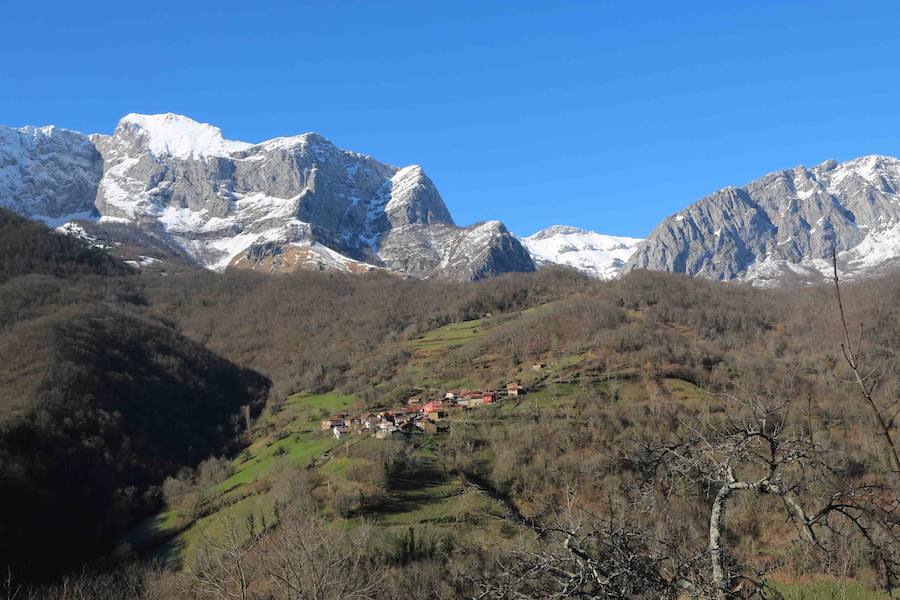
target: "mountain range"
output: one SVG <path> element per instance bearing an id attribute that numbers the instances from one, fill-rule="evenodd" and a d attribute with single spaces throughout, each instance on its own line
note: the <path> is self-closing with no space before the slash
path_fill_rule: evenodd
<path id="1" fill-rule="evenodd" d="M 212 270 L 237 269 L 283 272 L 305 269 L 363 272 L 375 269 L 410 277 L 471 280 L 553 264 L 567 265 L 604 280 L 637 268 L 670 271 L 724 281 L 747 281 L 759 286 L 794 285 L 823 281 L 834 250 L 846 279 L 860 278 L 900 268 L 900 160 L 875 154 L 840 163 L 830 160 L 808 169 L 802 166 L 766 175 L 743 186 L 725 188 L 695 202 L 661 222 L 646 239 L 610 236 L 559 224 L 520 239 L 495 220 L 468 226 L 457 226 L 434 183 L 419 166 L 393 167 L 364 154 L 341 149 L 317 133 L 277 138 L 255 144 L 225 139 L 218 128 L 170 113 L 157 115 L 129 114 L 121 119 L 112 135 L 87 135 L 55 127 L 0 128 L 0 205 L 112 250 L 136 266 L 167 264 L 199 265 Z"/>
<path id="2" fill-rule="evenodd" d="M 132 260 L 178 260 L 216 270 L 236 268 L 286 272 L 302 268 L 356 272 L 379 269 L 422 278 L 477 279 L 510 271 L 534 271 L 534 263 L 519 241 L 497 220 L 466 227 L 457 226 L 433 183 L 418 165 L 396 168 L 359 153 L 342 150 L 315 132 L 252 144 L 224 139 L 219 129 L 175 114 L 145 115 L 130 114 L 121 119 L 112 135 L 84 135 L 55 127 L 0 129 L 0 205 L 109 247 L 124 247 L 139 253 Z"/>

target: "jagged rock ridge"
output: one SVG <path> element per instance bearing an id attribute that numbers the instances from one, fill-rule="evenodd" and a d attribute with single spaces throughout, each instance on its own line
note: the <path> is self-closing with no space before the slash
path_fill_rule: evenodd
<path id="1" fill-rule="evenodd" d="M 315 132 L 253 144 L 226 140 L 219 129 L 175 114 L 147 115 L 129 114 L 120 121 L 113 134 L 86 136 L 53 128 L 0 129 L 0 175 L 10 173 L 0 192 L 0 202 L 23 214 L 62 218 L 96 210 L 100 228 L 135 227 L 175 253 L 210 269 L 243 268 L 282 272 L 309 268 L 358 272 L 376 267 L 420 277 L 480 278 L 505 272 L 534 270 L 533 261 L 515 238 L 500 223 L 490 222 L 470 227 L 457 227 L 435 186 L 418 165 L 396 168 L 359 153 L 342 150 Z M 52 181 L 47 188 L 29 183 L 42 180 Z"/>
<path id="2" fill-rule="evenodd" d="M 900 160 L 891 157 L 871 155 L 840 163 L 830 160 L 809 169 L 802 166 L 770 174 L 741 187 L 729 187 L 703 198 L 664 220 L 638 248 L 628 262 L 627 269 L 642 268 L 672 271 L 721 280 L 744 280 L 767 286 L 819 282 L 827 278 L 832 250 L 838 252 L 839 266 L 845 277 L 851 279 L 879 273 L 900 266 Z"/>

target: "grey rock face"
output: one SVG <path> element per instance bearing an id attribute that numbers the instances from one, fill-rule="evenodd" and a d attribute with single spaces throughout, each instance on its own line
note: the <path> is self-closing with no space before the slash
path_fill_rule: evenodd
<path id="1" fill-rule="evenodd" d="M 531 257 L 518 240 L 499 221 L 489 221 L 465 228 L 461 228 L 442 223 L 429 225 L 415 224 L 394 228 L 384 237 L 379 254 L 386 267 L 424 278 L 438 277 L 456 280 L 477 280 L 509 272 L 530 272 L 536 270 Z"/>
<path id="2" fill-rule="evenodd" d="M 746 267 L 765 246 L 759 242 L 773 237 L 775 228 L 765 213 L 749 196 L 745 190 L 737 188 L 726 188 L 691 206 L 674 217 L 670 217 L 657 227 L 629 260 L 631 268 L 645 268 L 687 273 L 693 275 L 704 274 L 710 276 L 721 274 L 719 278 L 732 279 Z"/>
<path id="3" fill-rule="evenodd" d="M 900 245 L 895 243 L 893 233 L 900 225 L 900 161 L 892 157 L 868 156 L 841 163 L 827 161 L 811 169 L 800 167 L 767 175 L 740 188 L 727 188 L 702 199 L 662 221 L 628 261 L 628 269 L 643 268 L 680 272 L 722 280 L 744 279 L 768 284 L 797 283 L 819 280 L 833 249 L 855 276 L 868 271 L 875 272 L 882 263 L 900 257 Z M 867 240 L 874 245 L 864 261 L 853 253 Z"/>
<path id="4" fill-rule="evenodd" d="M 457 278 L 467 271 L 474 279 L 511 268 L 534 269 L 530 259 L 522 261 L 522 247 L 503 229 L 484 236 L 484 227 L 457 228 L 435 186 L 419 166 L 396 168 L 359 153 L 342 150 L 315 132 L 253 144 L 225 140 L 218 129 L 175 114 L 129 115 L 121 120 L 112 136 L 97 135 L 79 138 L 93 161 L 94 177 L 78 190 L 100 212 L 100 225 L 128 224 L 206 267 L 219 270 L 238 264 L 243 268 L 253 268 L 253 261 L 265 262 L 265 270 L 301 268 L 308 263 L 358 272 L 370 266 L 396 268 L 417 276 L 447 276 Z M 30 177 L 45 176 L 40 165 L 24 169 Z M 399 247 L 419 252 L 422 256 L 399 256 Z M 40 204 L 42 198 L 26 191 L 30 204 Z M 51 154 L 73 160 L 64 148 Z M 454 244 L 464 245 L 466 252 L 457 252 Z M 404 239 L 421 240 L 419 244 L 405 243 Z M 13 204 L 26 205 L 19 198 Z"/>
<path id="5" fill-rule="evenodd" d="M 25 127 L 16 129 L 0 127 L 0 205 L 30 217 L 57 218 L 77 213 L 87 213 L 94 210 L 94 198 L 103 170 L 102 159 L 88 137 L 76 132 L 49 126 L 45 127 Z"/>

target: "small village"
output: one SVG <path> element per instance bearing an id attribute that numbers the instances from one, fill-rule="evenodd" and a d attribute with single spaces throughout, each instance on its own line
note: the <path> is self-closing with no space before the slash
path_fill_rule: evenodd
<path id="1" fill-rule="evenodd" d="M 331 431 L 337 440 L 347 435 L 374 435 L 376 439 L 404 438 L 418 432 L 432 433 L 437 431 L 440 422 L 469 410 L 489 406 L 506 398 L 523 396 L 526 389 L 518 382 L 510 382 L 502 390 L 448 390 L 440 399 L 426 400 L 416 395 L 410 396 L 404 405 L 377 412 L 368 412 L 352 416 L 348 412 L 325 418 L 321 422 L 321 431 Z"/>

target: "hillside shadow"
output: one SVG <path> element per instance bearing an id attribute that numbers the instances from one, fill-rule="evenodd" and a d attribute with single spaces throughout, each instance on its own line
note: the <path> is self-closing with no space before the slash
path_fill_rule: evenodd
<path id="1" fill-rule="evenodd" d="M 388 481 L 388 491 L 382 501 L 368 505 L 360 511 L 360 515 L 394 515 L 415 512 L 434 502 L 456 494 L 448 494 L 447 485 L 454 481 L 450 474 L 442 468 L 435 465 L 433 460 L 426 460 L 416 466 L 414 470 L 390 477 Z"/>

